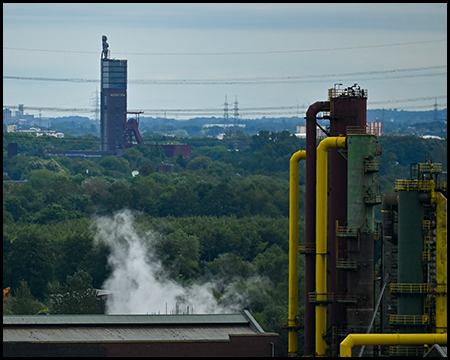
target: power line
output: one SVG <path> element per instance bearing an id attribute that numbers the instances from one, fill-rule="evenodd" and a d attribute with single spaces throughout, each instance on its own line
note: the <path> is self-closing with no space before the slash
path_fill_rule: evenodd
<path id="1" fill-rule="evenodd" d="M 42 81 L 47 81 L 68 82 L 89 83 L 100 83 L 100 79 L 93 79 L 71 78 L 63 78 L 41 77 L 32 77 L 10 76 L 3 76 L 3 79 L 17 80 L 21 80 Z"/>
<path id="2" fill-rule="evenodd" d="M 386 74 L 392 74 L 410 72 L 416 72 L 442 69 L 446 69 L 448 65 L 438 65 L 436 66 L 422 67 L 393 69 L 346 73 L 306 75 L 298 76 L 270 77 L 243 78 L 225 79 L 181 79 L 163 80 L 149 79 L 127 80 L 128 84 L 147 85 L 220 85 L 239 84 L 243 85 L 248 84 L 263 84 L 286 83 L 329 81 L 328 78 L 336 78 Z M 98 83 L 101 81 L 97 79 L 69 78 L 37 77 L 31 77 L 4 75 L 2 79 L 17 80 L 42 81 L 75 82 L 78 83 Z M 445 75 L 447 72 L 437 72 L 439 73 L 417 74 L 408 74 L 385 77 L 374 77 L 357 80 L 378 80 L 428 76 L 434 76 Z"/>
<path id="3" fill-rule="evenodd" d="M 250 85 L 273 84 L 299 83 L 328 82 L 330 78 L 354 77 L 356 75 L 346 74 L 336 74 L 334 75 L 325 75 L 310 79 L 306 78 L 294 77 L 287 79 L 282 79 L 282 78 L 270 80 L 244 80 L 246 79 L 238 80 L 129 80 L 128 83 L 138 85 Z M 420 74 L 408 74 L 393 76 L 372 77 L 358 78 L 357 81 L 380 80 L 398 79 L 407 78 L 424 77 L 439 76 L 443 76 L 447 74 L 447 72 L 436 72 L 438 73 Z"/>
<path id="4" fill-rule="evenodd" d="M 428 40 L 412 42 L 395 43 L 374 45 L 356 46 L 332 48 L 305 49 L 283 50 L 261 51 L 250 51 L 228 52 L 189 52 L 185 53 L 179 52 L 155 53 L 147 53 L 149 52 L 139 53 L 131 52 L 123 53 L 117 52 L 117 54 L 122 55 L 154 56 L 212 56 L 235 55 L 250 55 L 273 54 L 301 53 L 310 52 L 317 52 L 336 51 L 360 49 L 387 47 L 421 44 L 426 43 L 446 42 L 448 39 L 440 39 L 438 40 Z M 30 51 L 37 52 L 50 52 L 65 53 L 88 54 L 99 54 L 99 52 L 80 51 L 68 50 L 37 49 L 7 47 L 3 47 L 3 50 Z"/>
<path id="5" fill-rule="evenodd" d="M 417 109 L 426 109 L 428 108 L 431 112 L 433 105 L 434 104 L 427 104 L 429 105 L 425 105 L 407 106 L 402 106 L 402 110 Z M 380 108 L 369 108 L 366 110 L 380 110 Z M 440 104 L 441 106 L 446 107 L 447 105 L 447 103 L 442 103 L 444 104 Z"/>
<path id="6" fill-rule="evenodd" d="M 441 96 L 432 96 L 415 98 L 403 99 L 394 99 L 381 101 L 373 102 L 369 102 L 372 104 L 380 104 L 395 103 L 410 102 L 428 100 L 440 98 L 447 98 L 447 95 L 443 95 Z"/>
<path id="7" fill-rule="evenodd" d="M 180 115 L 186 115 L 190 116 L 201 115 L 205 116 L 207 115 L 216 116 L 222 112 L 223 108 L 216 107 L 218 108 L 204 108 L 186 109 L 176 108 L 170 109 L 166 108 L 156 109 L 146 109 L 142 108 L 138 109 L 130 110 L 130 112 L 143 112 L 147 114 L 159 114 L 166 113 Z M 290 114 L 297 111 L 297 105 L 291 106 L 274 106 L 239 108 L 241 114 L 245 115 L 272 114 Z M 432 96 L 403 99 L 392 99 L 372 102 L 368 102 L 370 106 L 374 105 L 378 105 L 398 103 L 408 103 L 436 99 L 443 99 L 448 97 L 445 94 L 440 96 Z M 54 111 L 59 112 L 66 112 L 91 113 L 95 112 L 95 109 L 89 108 L 73 108 L 51 107 L 24 106 L 24 110 Z M 3 108 L 12 109 L 18 109 L 18 105 L 3 105 Z M 421 105 L 419 106 L 406 107 L 408 108 L 425 108 L 433 105 Z"/>

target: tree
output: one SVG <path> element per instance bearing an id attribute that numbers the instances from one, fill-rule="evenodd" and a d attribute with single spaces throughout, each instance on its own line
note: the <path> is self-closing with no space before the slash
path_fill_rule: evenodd
<path id="1" fill-rule="evenodd" d="M 85 219 L 75 221 L 77 227 L 74 232 L 71 231 L 64 240 L 60 242 L 60 246 L 58 260 L 56 266 L 58 280 L 64 281 L 67 275 L 75 273 L 79 269 L 88 270 L 88 257 L 93 250 L 93 236 L 88 232 L 89 222 Z"/>
<path id="2" fill-rule="evenodd" d="M 262 130 L 257 134 L 252 136 L 251 139 L 250 146 L 252 150 L 253 151 L 262 150 L 264 146 L 270 142 L 271 142 L 270 131 L 266 130 Z"/>
<path id="3" fill-rule="evenodd" d="M 19 287 L 21 281 L 25 280 L 29 284 L 31 292 L 35 297 L 41 300 L 44 298 L 44 293 L 46 289 L 46 284 L 54 279 L 54 264 L 55 254 L 51 246 L 46 229 L 41 226 L 31 225 L 21 227 L 11 242 L 11 251 L 8 260 L 8 265 L 11 269 L 12 276 L 11 281 L 11 288 L 15 289 Z"/>
<path id="4" fill-rule="evenodd" d="M 212 161 L 209 157 L 201 156 L 200 156 L 193 159 L 188 163 L 186 168 L 189 170 L 197 170 L 201 169 L 206 170 Z"/>
<path id="5" fill-rule="evenodd" d="M 130 174 L 131 172 L 130 165 L 126 159 L 122 157 L 117 158 L 117 157 L 111 155 L 102 157 L 99 163 L 105 169 L 104 173 L 109 176 L 117 177 L 118 178 L 122 178 L 126 174 Z"/>
<path id="6" fill-rule="evenodd" d="M 225 284 L 239 278 L 240 279 L 246 278 L 250 276 L 254 273 L 254 268 L 250 262 L 245 261 L 238 255 L 234 253 L 226 253 L 221 255 L 212 261 L 207 264 L 206 268 L 207 276 L 213 276 L 213 278 L 219 278 L 223 281 L 225 281 Z"/>
<path id="7" fill-rule="evenodd" d="M 103 169 L 101 165 L 96 161 L 84 159 L 82 160 L 71 160 L 73 163 L 71 168 L 72 172 L 72 174 L 81 174 L 86 176 L 89 177 L 101 176 L 103 172 Z"/>
<path id="8" fill-rule="evenodd" d="M 12 196 L 7 198 L 4 202 L 4 208 L 7 212 L 11 214 L 13 218 L 16 223 L 26 212 L 26 210 L 22 207 L 21 202 L 16 196 Z"/>
<path id="9" fill-rule="evenodd" d="M 57 203 L 61 201 L 61 199 L 67 198 L 75 193 L 77 186 L 70 177 L 63 175 L 57 175 L 51 179 L 47 187 L 43 191 L 44 196 L 47 203 L 51 203 L 53 202 Z"/>
<path id="10" fill-rule="evenodd" d="M 182 229 L 179 229 L 165 237 L 163 241 L 158 244 L 157 248 L 159 252 L 164 258 L 163 263 L 170 272 L 172 277 L 180 276 L 184 279 L 192 279 L 197 277 L 200 272 L 198 261 L 199 261 L 199 241 L 197 236 L 189 235 L 185 233 Z"/>
<path id="11" fill-rule="evenodd" d="M 185 160 L 184 156 L 181 154 L 179 154 L 176 160 L 176 164 L 177 164 L 182 168 L 186 168 L 187 164 L 188 164 L 187 160 Z"/>
<path id="12" fill-rule="evenodd" d="M 116 181 L 110 185 L 109 191 L 110 195 L 108 200 L 108 208 L 113 211 L 120 210 L 124 208 L 129 206 L 131 201 L 130 183 L 123 181 Z"/>
<path id="13" fill-rule="evenodd" d="M 147 176 L 154 172 L 154 168 L 150 162 L 148 162 L 139 167 L 138 171 L 140 176 Z"/>
<path id="14" fill-rule="evenodd" d="M 21 154 L 19 154 L 9 159 L 4 159 L 4 161 L 3 165 L 4 169 L 13 180 L 20 180 L 22 175 L 26 170 L 28 166 L 28 165 L 32 160 L 32 158 L 27 157 Z"/>
<path id="15" fill-rule="evenodd" d="M 7 211 L 4 205 L 3 206 L 3 224 L 10 224 L 14 222 L 14 218 L 13 218 L 12 214 Z"/>
<path id="16" fill-rule="evenodd" d="M 107 197 L 108 199 L 109 193 L 110 183 L 104 179 L 97 177 L 91 177 L 93 178 L 88 178 L 81 183 L 81 191 L 85 194 L 90 196 L 93 203 L 97 208 L 102 204 L 106 203 Z"/>
<path id="17" fill-rule="evenodd" d="M 35 222 L 39 224 L 47 224 L 52 222 L 63 221 L 69 219 L 69 213 L 61 205 L 53 203 L 49 205 L 36 214 L 35 218 Z"/>
<path id="18" fill-rule="evenodd" d="M 210 174 L 214 174 L 221 178 L 225 177 L 232 176 L 235 174 L 235 170 L 231 164 L 219 161 L 213 161 L 208 167 L 208 173 Z"/>
<path id="19" fill-rule="evenodd" d="M 65 170 L 56 160 L 52 158 L 53 159 L 43 160 L 45 159 L 34 158 L 34 159 L 30 161 L 27 168 L 29 171 L 39 169 L 46 169 L 53 172 L 68 172 L 66 168 Z"/>
<path id="20" fill-rule="evenodd" d="M 213 186 L 209 192 L 205 194 L 202 198 L 200 208 L 204 210 L 201 215 L 212 216 L 226 216 L 234 214 L 238 209 L 234 200 L 233 190 L 227 181 L 223 181 L 218 184 Z"/>
<path id="21" fill-rule="evenodd" d="M 143 177 L 137 176 L 133 181 L 130 188 L 130 200 L 133 204 L 133 208 L 147 213 L 154 216 L 158 216 L 158 209 L 157 205 L 158 195 L 156 190 L 157 186 L 155 180 L 147 176 Z"/>
<path id="22" fill-rule="evenodd" d="M 51 304 L 51 312 L 54 314 L 96 314 L 100 313 L 100 310 L 97 298 L 97 292 L 92 285 L 92 277 L 86 272 L 80 269 L 72 276 L 67 276 L 65 285 L 62 287 L 58 281 L 48 283 L 49 296 Z"/>
<path id="23" fill-rule="evenodd" d="M 38 314 L 38 312 L 44 309 L 43 304 L 36 300 L 32 295 L 29 287 L 27 281 L 21 281 L 19 287 L 16 291 L 14 296 L 11 301 L 11 310 L 13 314 L 18 315 L 33 315 Z"/>
<path id="24" fill-rule="evenodd" d="M 288 254 L 283 251 L 279 246 L 275 244 L 268 249 L 262 253 L 258 254 L 255 258 L 253 262 L 255 264 L 256 270 L 259 275 L 268 277 L 275 283 L 285 282 L 288 277 L 288 271 L 289 273 L 288 265 L 289 263 Z"/>
<path id="25" fill-rule="evenodd" d="M 43 169 L 39 169 L 31 170 L 28 174 L 28 179 L 34 189 L 41 191 L 45 190 L 45 189 L 50 181 L 56 174 L 48 169 L 42 168 Z M 24 177 L 24 174 L 21 176 Z"/>

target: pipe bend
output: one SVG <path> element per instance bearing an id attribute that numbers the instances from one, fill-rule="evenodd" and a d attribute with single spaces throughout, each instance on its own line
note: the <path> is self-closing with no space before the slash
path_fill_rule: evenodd
<path id="1" fill-rule="evenodd" d="M 329 111 L 330 109 L 330 102 L 328 101 L 318 101 L 309 106 L 309 107 L 306 113 L 306 119 L 309 120 L 315 120 L 317 113 L 321 112 L 322 111 Z"/>
<path id="2" fill-rule="evenodd" d="M 447 344 L 447 334 L 395 334 L 350 334 L 340 343 L 340 357 L 351 357 L 351 351 L 352 347 L 360 345 L 406 345 L 437 344 Z"/>
<path id="3" fill-rule="evenodd" d="M 319 144 L 317 151 L 328 151 L 329 148 L 336 147 L 346 147 L 346 137 L 342 136 L 337 136 L 339 137 L 328 137 L 322 140 Z"/>
<path id="4" fill-rule="evenodd" d="M 382 205 L 382 210 L 389 210 L 387 209 L 391 206 L 397 206 L 398 204 L 398 192 L 389 192 L 391 193 L 386 193 L 383 198 Z"/>
<path id="5" fill-rule="evenodd" d="M 354 337 L 353 334 L 349 334 L 341 343 L 340 345 L 343 347 L 350 348 L 350 349 L 354 347 L 355 345 Z"/>
<path id="6" fill-rule="evenodd" d="M 306 151 L 302 150 L 298 150 L 300 151 L 295 152 L 292 156 L 290 160 L 291 163 L 297 163 L 302 160 L 305 159 L 306 159 Z"/>

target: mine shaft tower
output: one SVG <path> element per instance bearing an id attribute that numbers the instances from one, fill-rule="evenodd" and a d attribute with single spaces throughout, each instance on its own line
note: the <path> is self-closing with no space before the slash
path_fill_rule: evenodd
<path id="1" fill-rule="evenodd" d="M 101 113 L 100 121 L 101 151 L 108 152 L 115 152 L 116 148 L 121 148 L 124 128 L 126 123 L 127 103 L 127 60 L 110 59 L 107 40 L 107 36 L 103 35 L 102 40 L 101 71 L 101 99 L 100 104 L 101 108 L 100 115 Z"/>

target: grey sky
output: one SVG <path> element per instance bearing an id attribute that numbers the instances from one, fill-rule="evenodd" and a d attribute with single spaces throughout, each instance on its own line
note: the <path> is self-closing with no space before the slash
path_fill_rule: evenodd
<path id="1" fill-rule="evenodd" d="M 146 110 L 144 116 L 162 116 L 164 108 L 168 116 L 183 119 L 191 115 L 222 116 L 224 99 L 227 94 L 231 116 L 236 95 L 242 117 L 278 116 L 295 116 L 298 103 L 301 117 L 309 103 L 327 99 L 327 90 L 336 83 L 343 83 L 343 88 L 356 83 L 369 91 L 368 108 L 393 108 L 409 110 L 432 110 L 436 97 L 440 108 L 447 107 L 447 3 L 411 4 L 229 4 L 3 4 L 3 76 L 60 78 L 99 79 L 100 68 L 101 36 L 107 35 L 112 58 L 128 59 L 128 110 Z M 17 80 L 3 78 L 3 104 L 37 107 L 92 108 L 91 98 L 98 87 L 97 83 Z M 77 113 L 42 110 L 42 116 L 66 116 Z M 177 112 L 172 109 L 218 109 L 211 112 Z M 245 110 L 264 107 L 277 108 L 270 110 Z M 133 80 L 148 80 L 144 85 Z M 167 84 L 168 80 L 176 80 L 176 84 Z M 25 111 L 37 115 L 35 109 Z M 77 115 L 92 116 L 86 112 Z"/>

